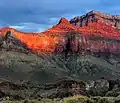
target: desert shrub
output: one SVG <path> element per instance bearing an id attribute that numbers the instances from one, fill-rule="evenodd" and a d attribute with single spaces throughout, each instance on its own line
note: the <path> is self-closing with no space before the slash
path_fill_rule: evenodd
<path id="1" fill-rule="evenodd" d="M 36 100 L 32 100 L 26 99 L 27 100 L 17 101 L 6 101 L 3 103 L 58 103 L 50 99 L 44 99 L 40 101 Z"/>
<path id="2" fill-rule="evenodd" d="M 116 97 L 114 101 L 114 103 L 120 103 L 120 95 Z"/>
<path id="3" fill-rule="evenodd" d="M 115 100 L 115 102 L 113 103 L 120 103 L 120 98 L 119 100 Z"/>
<path id="4" fill-rule="evenodd" d="M 120 91 L 118 90 L 111 90 L 113 91 L 108 91 L 105 96 L 107 96 L 116 97 L 120 95 Z"/>
<path id="5" fill-rule="evenodd" d="M 114 103 L 116 99 L 116 97 L 103 97 L 97 96 L 99 97 L 91 97 L 92 100 L 94 100 L 94 103 Z"/>
<path id="6" fill-rule="evenodd" d="M 104 87 L 100 88 L 91 88 L 88 92 L 89 95 L 94 96 L 105 96 L 105 95 L 108 90 L 108 88 Z"/>
<path id="7" fill-rule="evenodd" d="M 2 102 L 5 103 L 24 103 L 21 101 L 4 101 L 6 102 Z"/>
<path id="8" fill-rule="evenodd" d="M 98 101 L 98 103 L 110 103 L 110 101 L 109 101 L 105 98 L 100 98 Z"/>
<path id="9" fill-rule="evenodd" d="M 86 102 L 90 99 L 88 97 L 82 96 L 75 96 L 71 97 L 65 98 L 63 103 L 88 103 L 90 102 Z"/>
<path id="10" fill-rule="evenodd" d="M 7 101 L 3 103 L 120 103 L 120 98 L 118 97 L 99 97 L 101 96 L 95 97 L 90 97 L 90 98 L 83 96 L 72 96 L 74 97 L 69 97 L 62 99 L 56 100 L 58 99 L 49 99 L 45 98 L 40 100 L 36 99 L 30 100 L 28 99 L 20 101 L 15 101 L 5 100 Z"/>

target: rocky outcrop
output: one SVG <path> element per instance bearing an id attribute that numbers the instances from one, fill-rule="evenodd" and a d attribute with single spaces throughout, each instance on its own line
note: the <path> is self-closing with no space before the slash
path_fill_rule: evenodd
<path id="1" fill-rule="evenodd" d="M 0 48 L 1 50 L 5 50 L 10 51 L 10 50 L 15 51 L 27 53 L 31 50 L 29 49 L 28 48 L 24 43 L 23 43 L 19 40 L 15 38 L 11 32 L 12 31 L 7 31 L 6 34 L 0 37 Z"/>
<path id="2" fill-rule="evenodd" d="M 61 18 L 58 24 L 53 26 L 54 27 L 50 28 L 47 30 L 43 32 L 42 33 L 46 35 L 50 35 L 59 36 L 63 36 L 70 33 L 78 33 L 79 32 L 79 28 L 75 26 L 74 26 L 71 24 L 70 23 L 66 18 Z"/>
<path id="3" fill-rule="evenodd" d="M 89 24 L 94 22 L 107 24 L 108 25 L 117 29 L 120 29 L 120 16 L 118 15 L 110 15 L 106 14 L 96 11 L 92 11 L 82 16 L 78 16 L 70 20 L 70 23 L 79 27 L 86 26 L 90 25 Z"/>
<path id="4" fill-rule="evenodd" d="M 10 99 L 19 100 L 29 98 L 29 99 L 34 98 L 34 99 L 47 98 L 62 98 L 76 95 L 91 96 L 107 96 L 111 93 L 110 92 L 115 94 L 113 95 L 114 97 L 119 95 L 120 87 L 120 80 L 108 80 L 100 79 L 102 80 L 98 80 L 82 81 L 68 80 L 64 80 L 57 82 L 53 84 L 43 84 L 45 85 L 34 84 L 34 85 L 30 83 L 17 84 L 10 82 L 5 81 L 1 82 L 0 83 L 0 98 L 6 97 L 10 97 Z M 113 92 L 116 90 L 116 93 Z M 27 94 L 26 92 L 27 90 Z"/>

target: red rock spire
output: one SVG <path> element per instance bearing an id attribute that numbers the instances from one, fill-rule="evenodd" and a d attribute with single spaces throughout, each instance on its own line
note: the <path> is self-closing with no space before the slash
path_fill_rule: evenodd
<path id="1" fill-rule="evenodd" d="M 70 22 L 65 18 L 61 18 L 58 24 L 58 25 L 63 23 L 66 24 L 70 24 Z"/>

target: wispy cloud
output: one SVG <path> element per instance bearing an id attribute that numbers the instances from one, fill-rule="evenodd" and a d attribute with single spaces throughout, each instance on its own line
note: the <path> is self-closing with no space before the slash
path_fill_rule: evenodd
<path id="1" fill-rule="evenodd" d="M 14 28 L 18 30 L 24 31 L 27 32 L 41 32 L 50 27 L 51 27 L 51 25 L 43 24 L 32 23 L 28 22 L 29 23 L 21 23 L 16 25 L 12 25 L 8 27 Z"/>
<path id="2" fill-rule="evenodd" d="M 9 26 L 9 27 L 17 29 L 23 29 L 27 27 L 25 26 Z"/>

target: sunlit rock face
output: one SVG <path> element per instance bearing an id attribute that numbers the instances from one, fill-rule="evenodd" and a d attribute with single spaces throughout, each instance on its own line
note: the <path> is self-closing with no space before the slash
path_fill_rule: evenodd
<path id="1" fill-rule="evenodd" d="M 55 48 L 57 44 L 57 37 L 47 36 L 43 34 L 43 35 L 39 33 L 26 33 L 18 31 L 12 28 L 7 28 L 9 27 L 1 29 L 1 38 L 4 38 L 6 36 L 7 32 L 10 32 L 11 33 L 11 37 L 15 38 L 15 39 L 20 41 L 21 43 L 22 44 L 23 44 L 28 48 L 34 52 L 37 53 L 45 53 L 45 54 L 49 53 L 54 52 Z"/>
<path id="2" fill-rule="evenodd" d="M 27 33 L 18 31 L 12 28 L 7 28 L 9 27 L 3 28 L 0 31 L 0 33 L 1 37 L 5 36 L 8 31 L 12 32 L 11 33 L 11 36 L 17 39 L 18 40 L 28 48 L 34 52 L 39 54 L 44 53 L 44 54 L 59 53 L 66 53 L 70 52 L 75 53 L 89 53 L 93 52 L 106 53 L 119 53 L 120 51 L 120 30 L 118 29 L 119 27 L 119 16 L 112 16 L 101 13 L 96 11 L 94 11 L 87 13 L 87 14 L 80 17 L 76 17 L 69 22 L 66 18 L 61 18 L 58 24 L 53 26 L 53 27 L 43 32 L 39 33 Z M 113 27 L 114 22 L 116 23 Z"/>

